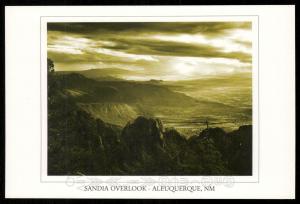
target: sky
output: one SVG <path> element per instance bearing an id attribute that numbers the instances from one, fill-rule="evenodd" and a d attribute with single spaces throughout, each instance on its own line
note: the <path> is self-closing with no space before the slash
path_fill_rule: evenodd
<path id="1" fill-rule="evenodd" d="M 97 23 L 82 22 L 80 23 L 48 23 L 47 40 L 47 47 L 48 57 L 54 61 L 56 71 L 78 71 L 92 69 L 114 68 L 130 70 L 129 74 L 123 73 L 122 78 L 133 80 L 147 80 L 151 79 L 172 80 L 181 80 L 193 79 L 223 75 L 245 73 L 251 73 L 252 67 L 252 30 L 251 22 L 104 22 Z"/>

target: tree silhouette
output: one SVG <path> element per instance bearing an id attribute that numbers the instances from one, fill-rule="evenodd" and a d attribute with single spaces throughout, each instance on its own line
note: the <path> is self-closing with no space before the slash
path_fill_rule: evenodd
<path id="1" fill-rule="evenodd" d="M 48 73 L 53 73 L 55 71 L 54 66 L 54 62 L 49 58 L 47 58 L 47 63 Z"/>

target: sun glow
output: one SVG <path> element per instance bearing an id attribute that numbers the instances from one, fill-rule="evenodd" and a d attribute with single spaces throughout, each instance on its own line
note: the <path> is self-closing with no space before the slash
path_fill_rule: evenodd
<path id="1" fill-rule="evenodd" d="M 178 62 L 173 64 L 173 68 L 175 69 L 178 74 L 188 76 L 192 75 L 195 69 L 195 68 L 192 64 L 184 62 Z"/>

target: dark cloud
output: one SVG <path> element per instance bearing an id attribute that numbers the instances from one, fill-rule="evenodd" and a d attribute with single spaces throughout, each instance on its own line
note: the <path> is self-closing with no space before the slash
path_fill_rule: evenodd
<path id="1" fill-rule="evenodd" d="M 229 30 L 238 28 L 241 29 L 251 29 L 251 22 L 174 22 L 122 22 L 111 22 L 91 23 L 88 22 L 84 23 L 48 23 L 48 31 L 57 31 L 70 33 L 83 34 L 87 37 L 93 38 L 93 35 L 110 34 L 121 34 L 144 33 L 148 34 L 155 33 L 188 33 L 190 34 L 201 33 L 214 36 L 221 35 L 225 32 Z"/>
<path id="2" fill-rule="evenodd" d="M 234 59 L 238 59 L 242 62 L 252 62 L 252 57 L 250 54 L 242 52 L 224 52 L 219 48 L 205 44 L 194 44 L 178 42 L 170 41 L 165 41 L 149 39 L 120 39 L 113 41 L 117 44 L 114 46 L 104 46 L 105 48 L 112 49 L 121 50 L 124 52 L 135 54 L 152 55 L 175 56 L 203 57 L 226 58 Z"/>
<path id="3" fill-rule="evenodd" d="M 73 63 L 90 62 L 99 62 L 99 61 L 101 58 L 95 54 L 84 53 L 82 54 L 75 54 L 59 52 L 48 51 L 48 57 L 54 60 L 55 62 L 60 63 Z"/>
<path id="4" fill-rule="evenodd" d="M 241 40 L 237 40 L 239 39 L 233 41 L 236 43 L 241 44 L 244 46 L 248 48 L 252 48 L 252 42 Z"/>

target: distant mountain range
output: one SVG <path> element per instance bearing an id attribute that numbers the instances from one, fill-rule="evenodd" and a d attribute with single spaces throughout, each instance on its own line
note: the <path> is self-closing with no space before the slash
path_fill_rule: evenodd
<path id="1" fill-rule="evenodd" d="M 73 73 L 80 74 L 88 78 L 103 80 L 120 80 L 122 79 L 124 75 L 128 75 L 128 76 L 137 74 L 137 72 L 135 71 L 117 68 L 101 68 L 97 69 L 91 69 L 80 71 L 59 71 L 55 73 L 60 74 L 68 74 Z"/>

